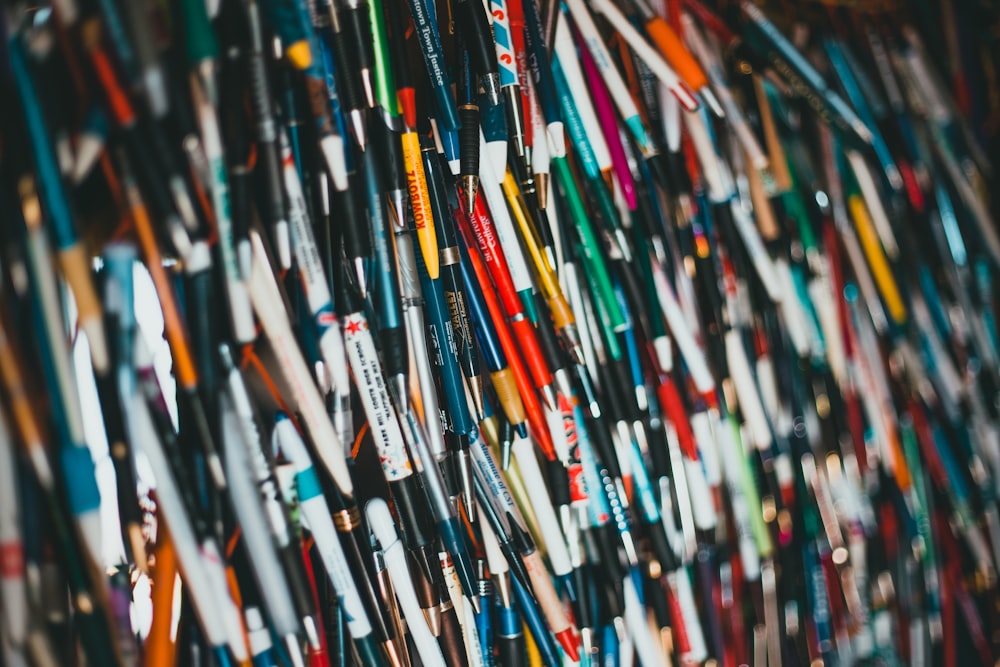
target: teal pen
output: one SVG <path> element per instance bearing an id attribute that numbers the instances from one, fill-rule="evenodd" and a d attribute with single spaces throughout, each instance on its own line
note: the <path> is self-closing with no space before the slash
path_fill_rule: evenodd
<path id="1" fill-rule="evenodd" d="M 613 234 L 619 250 L 626 261 L 631 261 L 632 256 L 629 244 L 622 225 L 620 216 L 599 166 L 576 106 L 572 92 L 560 66 L 558 58 L 553 58 L 552 72 L 556 90 L 563 113 L 564 123 L 584 170 L 591 193 L 597 204 L 598 213 Z"/>
<path id="2" fill-rule="evenodd" d="M 100 303 L 92 279 L 86 250 L 77 235 L 69 202 L 50 135 L 45 125 L 44 111 L 30 71 L 25 48 L 19 37 L 11 35 L 8 39 L 6 46 L 11 74 L 17 89 L 23 120 L 39 180 L 36 187 L 44 207 L 46 222 L 56 246 L 60 267 L 77 305 L 79 327 L 86 333 L 94 369 L 101 373 L 107 371 L 109 359 Z"/>
<path id="3" fill-rule="evenodd" d="M 408 0 L 408 4 L 432 91 L 436 111 L 434 115 L 440 128 L 449 131 L 458 131 L 460 124 L 457 107 L 451 91 L 452 84 L 447 71 L 441 39 L 436 19 L 434 3 L 426 0 Z"/>

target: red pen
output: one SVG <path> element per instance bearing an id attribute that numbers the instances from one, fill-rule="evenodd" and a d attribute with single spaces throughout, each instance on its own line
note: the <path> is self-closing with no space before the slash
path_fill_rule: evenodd
<path id="1" fill-rule="evenodd" d="M 469 248 L 478 247 L 481 253 L 505 312 L 516 335 L 536 388 L 541 392 L 550 409 L 555 410 L 557 406 L 553 384 L 554 380 L 541 349 L 535 329 L 525 313 L 512 279 L 508 265 L 483 196 L 479 192 L 473 211 L 461 217 L 459 228 Z"/>
<path id="2" fill-rule="evenodd" d="M 490 288 L 489 276 L 484 261 L 471 242 L 471 232 L 466 225 L 460 225 L 464 240 L 469 247 L 468 255 L 477 281 L 485 287 L 482 291 L 490 316 L 494 321 L 494 326 L 523 402 L 526 416 L 534 439 L 548 460 L 556 460 L 554 444 L 535 390 L 531 384 L 513 335 L 504 316 L 496 293 Z"/>

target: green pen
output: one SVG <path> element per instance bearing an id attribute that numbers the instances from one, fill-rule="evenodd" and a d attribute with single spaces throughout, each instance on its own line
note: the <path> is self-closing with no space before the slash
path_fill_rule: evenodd
<path id="1" fill-rule="evenodd" d="M 623 315 L 618 305 L 606 263 L 598 240 L 588 218 L 587 212 L 565 157 L 553 157 L 551 163 L 554 167 L 566 199 L 571 216 L 581 238 L 583 251 L 583 258 L 596 288 L 594 292 L 598 300 L 606 311 L 611 325 L 616 332 L 624 330 L 626 325 Z"/>
<path id="2" fill-rule="evenodd" d="M 741 436 L 739 424 L 734 414 L 730 413 L 721 417 L 718 423 L 721 427 L 730 429 L 730 437 L 726 438 L 724 434 L 719 434 L 723 442 L 733 447 L 733 451 L 726 451 L 725 447 L 721 453 L 730 461 L 735 461 L 739 467 L 739 483 L 747 505 L 751 530 L 759 554 L 762 559 L 770 558 L 773 554 L 774 549 L 772 540 L 761 510 L 762 504 L 755 481 L 754 474 L 747 458 L 740 449 Z"/>

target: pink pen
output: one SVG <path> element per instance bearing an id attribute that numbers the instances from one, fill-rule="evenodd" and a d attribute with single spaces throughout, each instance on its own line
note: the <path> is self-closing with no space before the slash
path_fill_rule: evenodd
<path id="1" fill-rule="evenodd" d="M 574 39 L 580 46 L 579 51 L 585 77 L 591 84 L 590 91 L 596 112 L 611 155 L 612 167 L 630 212 L 636 210 L 637 205 L 635 185 L 622 142 L 612 99 L 593 58 L 577 29 L 573 26 Z"/>

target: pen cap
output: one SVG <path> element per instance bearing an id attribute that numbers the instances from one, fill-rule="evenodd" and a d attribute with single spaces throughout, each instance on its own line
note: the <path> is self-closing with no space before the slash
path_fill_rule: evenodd
<path id="1" fill-rule="evenodd" d="M 218 42 L 209 18 L 204 0 L 180 0 L 179 9 L 183 26 L 185 49 L 189 62 L 196 63 L 205 60 L 218 58 L 219 54 Z"/>
<path id="2" fill-rule="evenodd" d="M 382 551 L 386 551 L 399 541 L 392 515 L 386 502 L 380 498 L 374 498 L 365 505 L 365 512 L 368 519 L 369 527 L 381 546 Z"/>

